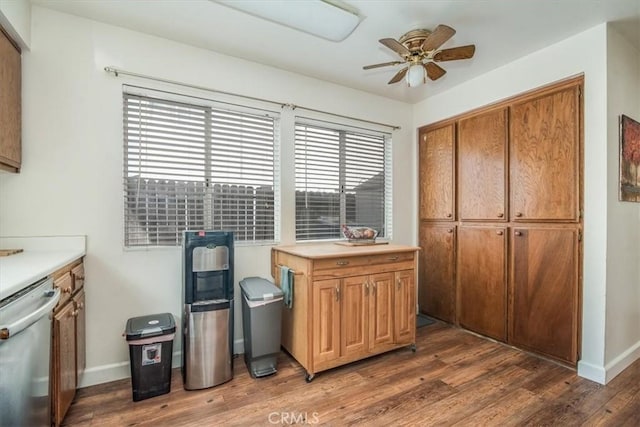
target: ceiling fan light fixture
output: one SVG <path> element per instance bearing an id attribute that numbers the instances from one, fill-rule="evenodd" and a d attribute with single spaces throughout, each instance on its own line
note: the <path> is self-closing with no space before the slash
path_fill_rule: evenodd
<path id="1" fill-rule="evenodd" d="M 406 75 L 406 82 L 409 87 L 416 87 L 426 83 L 426 79 L 425 70 L 421 62 L 417 62 L 410 65 L 408 71 Z"/>
<path id="2" fill-rule="evenodd" d="M 211 0 L 216 2 L 251 15 L 264 19 L 335 42 L 342 41 L 351 34 L 363 19 L 356 9 L 339 0 L 307 0 L 303 1 L 279 0 L 266 1 L 246 0 Z"/>

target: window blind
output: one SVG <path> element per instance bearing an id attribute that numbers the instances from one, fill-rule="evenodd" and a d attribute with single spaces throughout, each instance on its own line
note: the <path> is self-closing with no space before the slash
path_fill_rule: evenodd
<path id="1" fill-rule="evenodd" d="M 295 126 L 296 223 L 296 240 L 312 240 L 335 239 L 342 237 L 341 224 L 352 226 L 369 226 L 379 231 L 378 237 L 391 237 L 391 188 L 390 147 L 388 135 L 374 132 L 360 132 L 325 126 L 297 122 Z"/>
<path id="2" fill-rule="evenodd" d="M 181 244 L 183 229 L 215 229 L 233 231 L 237 241 L 258 242 L 273 242 L 276 237 L 277 212 L 275 186 L 277 172 L 274 156 L 278 136 L 277 115 L 260 112 L 252 113 L 214 108 L 209 105 L 200 105 L 133 94 L 125 92 L 123 96 L 124 134 L 124 199 L 125 205 L 124 222 L 125 246 L 175 246 Z"/>

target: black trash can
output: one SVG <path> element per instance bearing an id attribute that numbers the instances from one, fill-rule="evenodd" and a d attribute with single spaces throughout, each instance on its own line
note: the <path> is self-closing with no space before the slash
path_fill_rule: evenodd
<path id="1" fill-rule="evenodd" d="M 127 341 L 129 345 L 132 391 L 133 401 L 139 401 L 170 392 L 173 340 L 176 329 L 174 318 L 170 313 L 163 313 L 128 319 L 125 332 Z"/>

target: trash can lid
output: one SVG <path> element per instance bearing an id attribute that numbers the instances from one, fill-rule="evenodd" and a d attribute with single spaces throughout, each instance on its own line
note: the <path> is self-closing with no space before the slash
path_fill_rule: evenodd
<path id="1" fill-rule="evenodd" d="M 127 320 L 125 333 L 127 341 L 175 333 L 176 328 L 174 319 L 171 313 L 163 313 L 157 314 L 131 318 Z"/>
<path id="2" fill-rule="evenodd" d="M 240 281 L 240 285 L 243 295 L 250 301 L 265 301 L 282 297 L 283 293 L 281 289 L 276 286 L 269 280 L 259 277 L 249 277 Z"/>

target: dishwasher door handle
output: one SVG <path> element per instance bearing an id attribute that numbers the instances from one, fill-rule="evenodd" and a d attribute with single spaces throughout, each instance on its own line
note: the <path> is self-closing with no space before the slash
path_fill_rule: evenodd
<path id="1" fill-rule="evenodd" d="M 0 325 L 0 340 L 7 340 L 24 330 L 36 322 L 46 314 L 51 311 L 59 301 L 61 292 L 59 288 L 57 288 L 53 291 L 46 291 L 44 297 L 48 301 L 31 313 L 12 323 L 8 324 Z"/>

